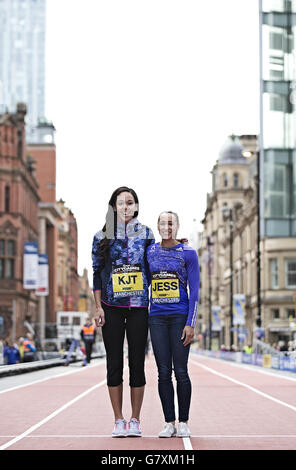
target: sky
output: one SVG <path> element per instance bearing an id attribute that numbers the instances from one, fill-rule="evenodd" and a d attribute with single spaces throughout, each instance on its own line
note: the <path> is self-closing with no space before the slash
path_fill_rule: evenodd
<path id="1" fill-rule="evenodd" d="M 180 223 L 179 236 L 189 238 L 194 230 L 202 231 L 201 221 L 205 213 L 207 193 L 211 192 L 211 171 L 228 136 L 232 134 L 259 134 L 259 25 L 257 0 L 194 0 L 47 0 L 46 67 L 46 116 L 56 127 L 57 177 L 57 200 L 62 198 L 75 215 L 78 226 L 78 271 L 81 275 L 84 268 L 88 268 L 90 284 L 92 285 L 91 247 L 94 234 L 104 225 L 108 202 L 114 189 L 123 185 L 132 187 L 138 195 L 140 206 L 138 220 L 151 227 L 158 241 L 157 220 L 159 213 L 167 209 L 179 213 Z"/>

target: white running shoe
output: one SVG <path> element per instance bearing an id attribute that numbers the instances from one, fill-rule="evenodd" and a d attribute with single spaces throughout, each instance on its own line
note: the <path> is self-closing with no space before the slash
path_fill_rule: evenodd
<path id="1" fill-rule="evenodd" d="M 132 418 L 129 422 L 129 428 L 128 430 L 127 437 L 141 437 L 142 435 L 140 427 L 140 423 L 136 418 Z"/>
<path id="2" fill-rule="evenodd" d="M 182 422 L 181 421 L 178 425 L 177 433 L 177 437 L 190 437 L 190 431 L 186 423 Z"/>
<path id="3" fill-rule="evenodd" d="M 177 431 L 175 426 L 171 423 L 166 423 L 163 429 L 159 434 L 159 437 L 162 438 L 166 438 L 175 437 L 176 435 L 176 431 Z"/>
<path id="4" fill-rule="evenodd" d="M 127 435 L 127 422 L 123 419 L 119 419 L 115 421 L 115 425 L 112 433 L 112 437 L 126 437 Z"/>

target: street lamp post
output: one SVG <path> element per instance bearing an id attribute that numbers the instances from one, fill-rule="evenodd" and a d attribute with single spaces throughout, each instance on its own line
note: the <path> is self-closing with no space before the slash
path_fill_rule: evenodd
<path id="1" fill-rule="evenodd" d="M 230 238 L 229 237 L 230 253 L 230 257 L 229 261 L 230 267 L 230 296 L 229 300 L 230 304 L 230 336 L 229 334 L 230 340 L 230 347 L 232 346 L 233 342 L 233 287 L 233 213 L 231 208 L 225 207 L 222 210 L 224 220 L 229 220 Z"/>
<path id="2" fill-rule="evenodd" d="M 208 274 L 209 294 L 209 303 L 208 301 L 209 307 L 209 322 L 208 326 L 209 338 L 208 345 L 210 351 L 212 348 L 212 303 L 211 299 L 212 295 L 212 287 L 211 283 L 212 269 L 212 248 L 213 244 L 211 240 L 211 237 L 207 237 L 208 260 Z"/>

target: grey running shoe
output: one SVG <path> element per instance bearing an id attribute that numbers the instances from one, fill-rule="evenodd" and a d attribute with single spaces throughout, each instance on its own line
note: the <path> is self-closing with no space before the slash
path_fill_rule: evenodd
<path id="1" fill-rule="evenodd" d="M 140 423 L 136 418 L 132 418 L 129 423 L 129 429 L 127 435 L 129 437 L 141 437 L 142 435 L 140 427 Z"/>
<path id="2" fill-rule="evenodd" d="M 112 433 L 112 437 L 126 437 L 127 435 L 127 422 L 123 419 L 119 419 L 115 421 L 115 425 Z"/>
<path id="3" fill-rule="evenodd" d="M 163 429 L 159 434 L 159 437 L 162 438 L 168 438 L 176 436 L 176 431 L 177 431 L 175 426 L 171 423 L 166 423 Z"/>
<path id="4" fill-rule="evenodd" d="M 181 421 L 178 425 L 177 433 L 177 437 L 190 437 L 190 431 L 186 423 L 182 422 Z"/>

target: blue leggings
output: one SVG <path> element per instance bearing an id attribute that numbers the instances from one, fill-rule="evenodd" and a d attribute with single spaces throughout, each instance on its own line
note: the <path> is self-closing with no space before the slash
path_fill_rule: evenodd
<path id="1" fill-rule="evenodd" d="M 149 323 L 151 340 L 158 369 L 158 388 L 166 423 L 175 421 L 174 390 L 172 380 L 172 372 L 173 368 L 177 383 L 177 393 L 179 413 L 179 421 L 186 422 L 189 418 L 189 410 L 191 398 L 191 382 L 188 373 L 187 367 L 190 344 L 185 347 L 181 338 L 183 330 L 187 320 L 187 315 L 179 314 L 172 315 L 164 314 L 163 315 L 149 316 Z"/>

